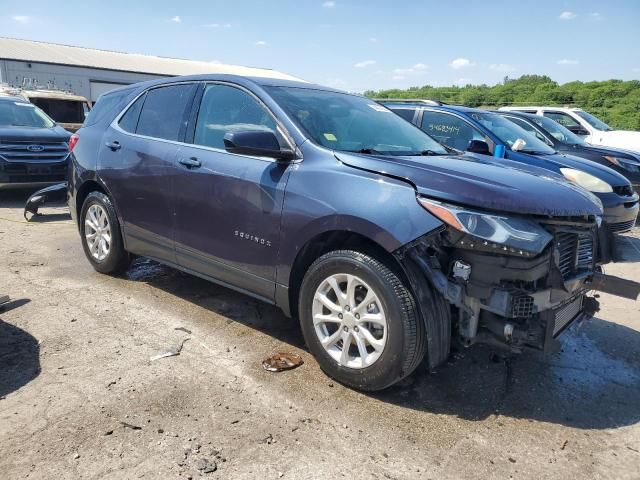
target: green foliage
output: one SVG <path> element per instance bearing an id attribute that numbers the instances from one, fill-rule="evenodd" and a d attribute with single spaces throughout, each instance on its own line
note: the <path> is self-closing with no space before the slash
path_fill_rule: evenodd
<path id="1" fill-rule="evenodd" d="M 575 81 L 560 85 L 547 76 L 533 75 L 524 75 L 517 79 L 505 78 L 503 83 L 490 87 L 486 85 L 469 85 L 462 87 L 434 87 L 430 86 L 414 87 L 405 90 L 395 89 L 379 91 L 366 91 L 365 95 L 376 99 L 389 98 L 415 98 L 439 100 L 446 103 L 463 105 L 473 107 L 494 108 L 511 105 L 518 106 L 534 105 L 555 106 L 574 106 L 582 108 L 600 118 L 613 128 L 633 130 L 640 130 L 640 81 L 636 80 L 629 81 L 613 80 L 595 82 L 585 82 Z"/>

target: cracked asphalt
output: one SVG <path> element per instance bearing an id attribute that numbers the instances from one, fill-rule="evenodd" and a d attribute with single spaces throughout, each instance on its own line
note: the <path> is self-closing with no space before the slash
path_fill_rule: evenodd
<path id="1" fill-rule="evenodd" d="M 0 294 L 10 294 L 12 301 L 0 317 L 0 477 L 57 479 L 317 478 L 398 479 L 557 478 L 640 479 L 640 303 L 602 294 L 599 316 L 566 334 L 562 352 L 550 357 L 529 353 L 508 359 L 484 346 L 459 351 L 436 373 L 419 372 L 395 387 L 374 395 L 349 390 L 325 376 L 305 349 L 297 324 L 274 308 L 242 295 L 144 259 L 137 260 L 125 277 L 114 278 L 95 273 L 84 257 L 77 231 L 64 207 L 48 207 L 34 223 L 23 223 L 22 206 L 27 195 L 20 192 L 0 192 Z M 607 272 L 640 282 L 640 232 L 623 237 L 628 262 L 605 267 Z M 280 350 L 299 353 L 306 363 L 295 370 L 279 373 L 264 372 L 260 361 Z M 180 355 L 154 360 L 150 358 L 181 346 Z"/>

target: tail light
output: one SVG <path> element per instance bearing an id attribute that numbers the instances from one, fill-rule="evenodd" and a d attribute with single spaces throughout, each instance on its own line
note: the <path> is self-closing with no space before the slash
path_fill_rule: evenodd
<path id="1" fill-rule="evenodd" d="M 69 140 L 68 147 L 69 152 L 72 152 L 76 145 L 79 139 L 79 135 L 77 134 L 73 134 L 70 138 Z"/>

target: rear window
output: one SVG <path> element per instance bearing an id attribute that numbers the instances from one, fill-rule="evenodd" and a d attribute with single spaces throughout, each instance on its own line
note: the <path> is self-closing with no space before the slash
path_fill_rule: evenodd
<path id="1" fill-rule="evenodd" d="M 122 109 L 129 100 L 133 90 L 129 89 L 130 90 L 121 90 L 101 95 L 89 113 L 84 122 L 84 126 L 89 126 L 101 122 L 110 116 L 110 120 Z"/>
<path id="2" fill-rule="evenodd" d="M 85 119 L 85 108 L 88 112 L 85 102 L 74 100 L 70 100 L 46 98 L 32 98 L 31 101 L 57 122 L 62 123 L 83 123 Z"/>

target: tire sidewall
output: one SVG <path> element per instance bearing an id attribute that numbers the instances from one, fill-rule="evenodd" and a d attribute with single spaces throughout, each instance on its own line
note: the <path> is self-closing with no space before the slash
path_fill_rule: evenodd
<path id="1" fill-rule="evenodd" d="M 79 222 L 80 234 L 84 252 L 87 258 L 95 270 L 104 273 L 110 273 L 118 270 L 122 263 L 122 256 L 126 254 L 123 247 L 120 231 L 120 227 L 115 210 L 108 196 L 100 192 L 91 192 L 84 201 L 81 211 Z M 108 255 L 101 261 L 96 259 L 92 256 L 88 246 L 85 234 L 85 220 L 88 210 L 93 205 L 98 205 L 102 207 L 107 215 L 111 231 L 111 242 Z"/>
<path id="2" fill-rule="evenodd" d="M 364 390 L 378 390 L 386 387 L 405 376 L 403 369 L 405 362 L 406 334 L 405 313 L 395 294 L 393 286 L 382 279 L 377 268 L 364 261 L 368 257 L 362 254 L 350 255 L 344 254 L 328 258 L 322 258 L 311 267 L 302 284 L 299 305 L 299 317 L 306 344 L 325 372 L 342 383 Z M 354 274 L 373 288 L 381 302 L 387 319 L 387 340 L 382 354 L 373 364 L 362 369 L 354 369 L 339 365 L 326 351 L 319 341 L 313 324 L 312 309 L 313 298 L 318 287 L 327 277 L 340 273 Z"/>

